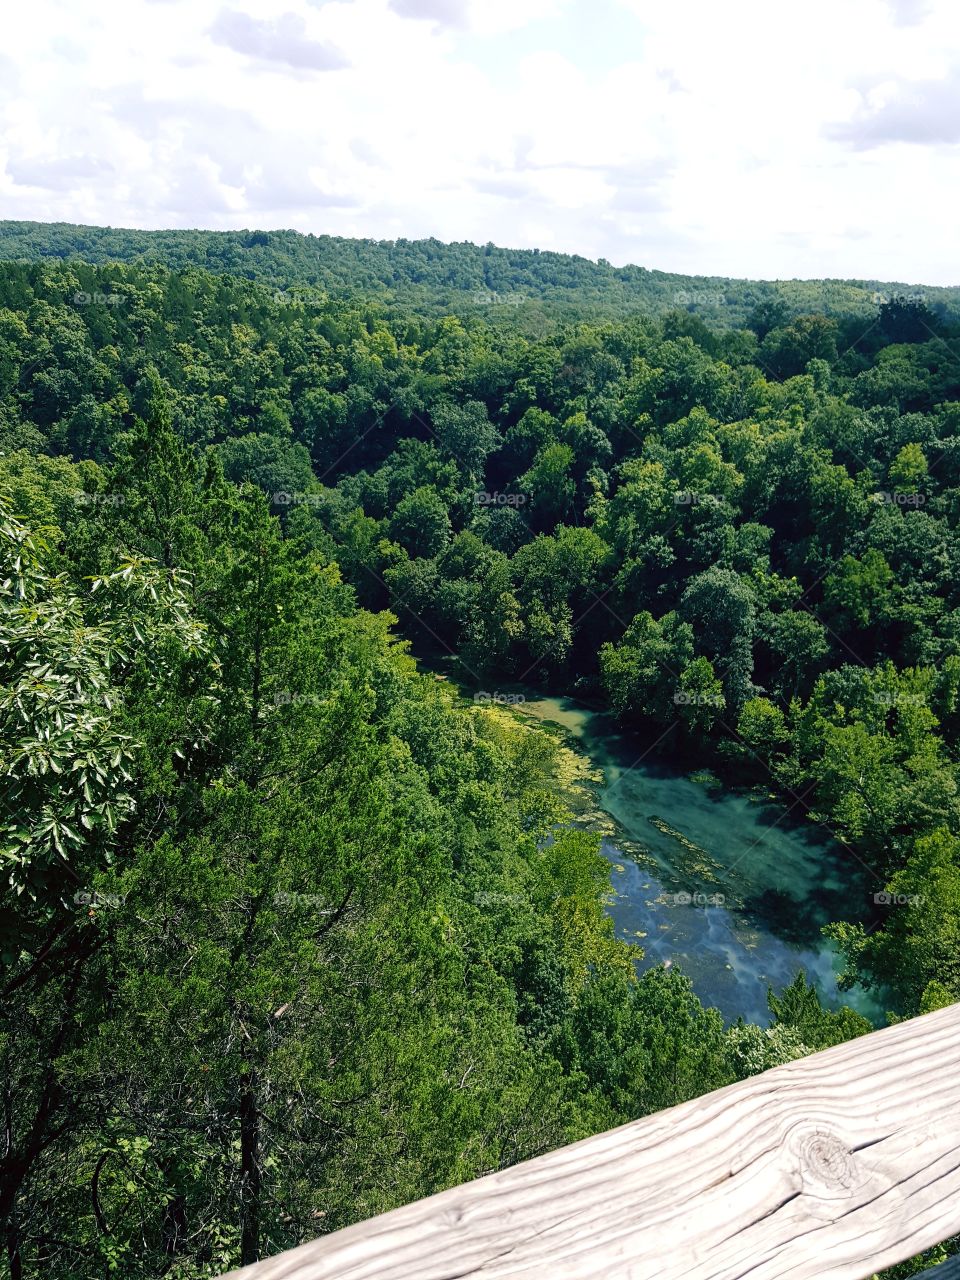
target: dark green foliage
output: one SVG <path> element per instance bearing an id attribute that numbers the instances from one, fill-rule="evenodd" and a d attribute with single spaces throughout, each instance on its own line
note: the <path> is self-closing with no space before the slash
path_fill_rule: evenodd
<path id="1" fill-rule="evenodd" d="M 110 232 L 0 225 L 0 249 L 31 261 L 0 265 L 0 489 L 3 505 L 4 974 L 0 980 L 0 1051 L 10 1135 L 0 1168 L 7 1273 L 79 1280 L 110 1274 L 194 1280 L 866 1031 L 862 1018 L 823 1010 L 803 976 L 771 1002 L 772 1027 L 724 1027 L 675 968 L 633 972 L 637 952 L 616 941 L 603 907 L 608 873 L 592 836 L 564 830 L 554 741 L 498 709 L 460 705 L 441 682 L 421 676 L 392 627 L 416 644 L 459 654 L 477 676 L 585 688 L 661 748 L 712 759 L 732 780 L 758 782 L 837 835 L 872 874 L 873 919 L 832 924 L 852 981 L 870 983 L 905 1015 L 959 999 L 960 337 L 949 316 L 900 301 L 862 315 L 858 285 L 816 290 L 728 283 L 729 315 L 662 314 L 677 278 L 560 257 L 408 242 L 377 246 L 273 233 Z M 532 337 L 520 306 L 443 303 L 474 289 L 531 293 L 552 319 Z"/>

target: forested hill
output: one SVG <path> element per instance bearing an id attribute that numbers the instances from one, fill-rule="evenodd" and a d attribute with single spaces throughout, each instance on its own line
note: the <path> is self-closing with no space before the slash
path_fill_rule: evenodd
<path id="1" fill-rule="evenodd" d="M 742 328 L 756 307 L 781 301 L 795 314 L 869 315 L 879 301 L 901 294 L 923 302 L 943 320 L 960 318 L 960 287 L 921 286 L 872 280 L 758 281 L 676 274 L 633 265 L 621 268 L 575 255 L 462 243 L 446 244 L 436 239 L 383 241 L 307 235 L 291 230 L 220 231 L 174 230 L 152 231 L 19 221 L 0 221 L 0 259 L 33 262 L 48 259 L 81 259 L 90 263 L 129 262 L 157 263 L 173 268 L 194 267 L 251 278 L 283 290 L 309 285 L 333 292 L 360 291 L 398 305 L 434 310 L 480 310 L 499 315 L 570 312 L 585 316 L 620 317 L 633 311 L 660 315 L 679 307 L 695 312 L 715 327 Z"/>

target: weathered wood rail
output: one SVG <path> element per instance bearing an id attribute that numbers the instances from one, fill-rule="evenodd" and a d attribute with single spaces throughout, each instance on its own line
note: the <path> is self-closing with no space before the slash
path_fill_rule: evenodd
<path id="1" fill-rule="evenodd" d="M 670 1280 L 860 1280 L 960 1233 L 960 1010 L 957 1004 L 792 1063 L 657 1114 L 326 1236 L 286 1253 L 231 1273 L 232 1280 Z M 960 1274 L 952 1260 L 931 1276 Z"/>

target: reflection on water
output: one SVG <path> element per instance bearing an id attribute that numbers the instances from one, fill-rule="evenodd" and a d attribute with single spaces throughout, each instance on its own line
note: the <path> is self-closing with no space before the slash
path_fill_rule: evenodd
<path id="1" fill-rule="evenodd" d="M 830 1008 L 846 1002 L 879 1024 L 883 1011 L 867 992 L 839 993 L 835 982 L 840 960 L 832 944 L 819 933 L 828 920 L 868 918 L 872 896 L 883 884 L 812 822 L 792 823 L 786 810 L 772 799 L 724 790 L 709 774 L 689 774 L 651 762 L 646 742 L 619 731 L 611 718 L 566 699 L 528 695 L 520 710 L 565 728 L 606 779 L 597 803 L 616 822 L 616 834 L 602 840 L 616 897 L 609 910 L 620 938 L 641 943 L 645 953 L 641 968 L 666 962 L 683 967 L 703 1003 L 717 1007 L 728 1021 L 740 1016 L 762 1024 L 768 1023 L 767 989 L 787 986 L 802 968 Z"/>

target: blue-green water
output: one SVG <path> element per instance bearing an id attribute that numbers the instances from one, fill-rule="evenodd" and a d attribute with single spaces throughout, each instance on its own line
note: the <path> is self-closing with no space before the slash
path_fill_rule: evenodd
<path id="1" fill-rule="evenodd" d="M 827 1007 L 849 1004 L 878 1023 L 883 1021 L 883 1009 L 860 988 L 842 994 L 837 988 L 838 954 L 819 930 L 828 921 L 868 919 L 874 894 L 883 884 L 822 829 L 809 822 L 793 823 L 783 806 L 767 796 L 729 791 L 708 776 L 656 764 L 644 740 L 618 731 L 612 719 L 566 698 L 546 698 L 528 690 L 520 711 L 562 726 L 576 740 L 572 745 L 602 772 L 604 780 L 596 796 L 600 811 L 614 820 L 616 833 L 603 839 L 602 852 L 609 862 L 615 898 L 609 910 L 619 936 L 644 947 L 643 967 L 667 963 L 680 966 L 690 977 L 700 999 L 733 1021 L 738 1015 L 762 1024 L 768 1023 L 767 989 L 787 986 L 801 968 L 814 983 Z"/>

